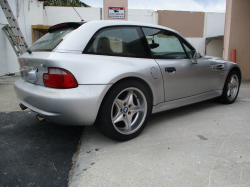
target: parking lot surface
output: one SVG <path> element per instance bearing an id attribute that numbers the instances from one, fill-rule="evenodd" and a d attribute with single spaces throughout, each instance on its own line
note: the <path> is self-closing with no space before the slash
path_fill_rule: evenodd
<path id="1" fill-rule="evenodd" d="M 103 136 L 92 126 L 86 127 L 83 133 L 83 127 L 76 127 L 55 125 L 45 122 L 40 124 L 36 119 L 34 113 L 28 110 L 20 112 L 13 88 L 13 80 L 4 77 L 4 83 L 0 82 L 0 182 L 0 186 L 68 186 L 72 187 L 81 186 L 180 186 L 190 186 L 194 187 L 211 186 L 250 187 L 250 82 L 243 82 L 238 98 L 233 105 L 224 105 L 211 100 L 173 110 L 163 112 L 151 116 L 148 124 L 139 137 L 127 142 L 117 142 Z M 73 165 L 72 160 L 77 161 Z"/>
<path id="2" fill-rule="evenodd" d="M 250 117 L 249 113 L 250 109 L 250 83 L 243 83 L 237 101 L 231 105 L 225 105 L 218 103 L 213 100 L 203 102 L 181 108 L 152 115 L 146 127 L 140 136 L 128 142 L 117 142 L 109 139 L 103 136 L 92 126 L 86 128 L 84 133 L 83 140 L 74 173 L 73 179 L 70 185 L 71 187 L 82 186 L 180 186 L 209 186 L 237 186 L 246 187 L 250 186 Z"/>

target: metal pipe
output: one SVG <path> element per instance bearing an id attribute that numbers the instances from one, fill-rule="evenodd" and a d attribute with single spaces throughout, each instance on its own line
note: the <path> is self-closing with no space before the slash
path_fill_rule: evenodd
<path id="1" fill-rule="evenodd" d="M 44 122 L 45 120 L 45 119 L 41 114 L 37 114 L 36 117 L 39 122 Z"/>
<path id="2" fill-rule="evenodd" d="M 232 49 L 232 53 L 231 60 L 232 62 L 236 63 L 236 49 Z"/>
<path id="3" fill-rule="evenodd" d="M 28 108 L 22 104 L 21 102 L 19 105 L 22 110 L 24 110 Z"/>

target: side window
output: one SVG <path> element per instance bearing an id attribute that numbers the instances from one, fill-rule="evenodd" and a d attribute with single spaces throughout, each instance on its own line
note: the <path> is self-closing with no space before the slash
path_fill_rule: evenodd
<path id="1" fill-rule="evenodd" d="M 185 51 L 176 34 L 169 31 L 162 30 L 158 29 L 148 28 L 142 28 L 147 40 L 153 57 L 157 59 L 182 59 L 187 58 L 186 52 Z"/>
<path id="2" fill-rule="evenodd" d="M 91 40 L 84 52 L 87 53 L 105 55 L 125 56 L 132 57 L 147 57 L 143 43 L 143 35 L 140 30 L 140 28 L 134 27 L 109 27 L 111 28 L 106 28 L 99 31 Z"/>

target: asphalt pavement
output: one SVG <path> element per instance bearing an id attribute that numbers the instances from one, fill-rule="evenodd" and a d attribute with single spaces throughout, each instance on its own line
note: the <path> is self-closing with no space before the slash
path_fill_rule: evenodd
<path id="1" fill-rule="evenodd" d="M 0 186 L 68 186 L 69 178 L 69 173 L 73 165 L 72 158 L 77 149 L 78 144 L 83 131 L 83 127 L 77 127 L 61 126 L 45 122 L 40 124 L 36 119 L 34 113 L 29 111 L 22 111 L 20 112 L 11 112 L 7 113 L 3 112 L 0 113 L 0 153 L 1 157 L 0 162 Z"/>

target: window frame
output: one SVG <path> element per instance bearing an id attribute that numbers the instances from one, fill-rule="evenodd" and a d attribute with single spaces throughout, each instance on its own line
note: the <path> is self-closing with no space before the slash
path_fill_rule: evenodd
<path id="1" fill-rule="evenodd" d="M 89 54 L 96 55 L 111 56 L 121 57 L 136 58 L 152 58 L 151 50 L 148 47 L 147 39 L 146 38 L 141 28 L 141 26 L 129 25 L 111 25 L 113 26 L 109 26 L 103 27 L 97 30 L 93 35 L 87 44 L 82 52 L 82 54 Z M 97 37 L 100 33 L 103 30 L 111 28 L 109 29 L 116 28 L 135 28 L 139 36 L 144 50 L 146 55 L 145 57 L 130 56 L 111 54 L 100 54 L 92 52 L 88 52 L 89 49 L 92 44 Z"/>
<path id="2" fill-rule="evenodd" d="M 163 29 L 161 28 L 151 27 L 145 26 L 141 26 L 141 30 L 143 34 L 146 41 L 147 47 L 150 53 L 151 57 L 151 58 L 156 59 L 161 59 L 159 58 L 154 58 L 152 54 L 152 52 L 149 46 L 149 44 L 146 37 L 145 33 L 143 32 L 143 28 L 155 29 L 166 32 L 169 32 L 175 36 L 179 41 L 186 55 L 186 58 L 183 59 L 191 59 L 190 55 L 189 57 L 188 54 L 183 44 L 184 43 L 187 47 L 191 49 L 191 51 L 195 50 L 196 49 L 192 46 L 181 36 L 179 34 L 172 31 Z M 168 59 L 170 58 L 165 58 Z"/>

